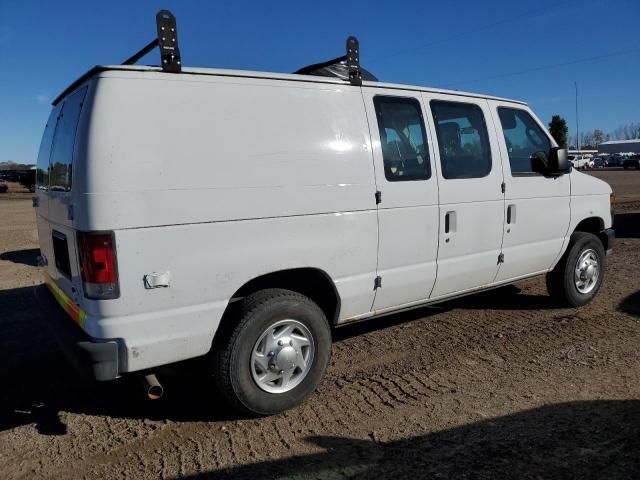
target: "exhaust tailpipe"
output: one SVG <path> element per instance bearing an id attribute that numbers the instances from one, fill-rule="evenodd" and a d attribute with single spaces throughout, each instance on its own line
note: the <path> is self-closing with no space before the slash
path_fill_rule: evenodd
<path id="1" fill-rule="evenodd" d="M 164 391 L 163 387 L 158 380 L 155 374 L 148 374 L 143 377 L 143 386 L 147 395 L 150 400 L 155 400 L 160 399 L 163 395 Z"/>

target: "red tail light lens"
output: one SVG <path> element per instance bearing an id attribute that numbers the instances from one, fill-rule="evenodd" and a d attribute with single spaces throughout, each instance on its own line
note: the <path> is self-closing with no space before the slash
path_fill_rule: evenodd
<path id="1" fill-rule="evenodd" d="M 93 299 L 113 299 L 119 297 L 119 287 L 117 269 L 115 243 L 113 232 L 104 233 L 78 232 L 78 239 L 81 273 L 85 297 Z"/>

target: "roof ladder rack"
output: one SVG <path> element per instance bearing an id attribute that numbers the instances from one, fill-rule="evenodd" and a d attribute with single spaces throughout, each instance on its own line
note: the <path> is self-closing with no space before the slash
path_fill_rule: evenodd
<path id="1" fill-rule="evenodd" d="M 293 73 L 297 74 L 316 75 L 323 76 L 338 77 L 349 81 L 352 85 L 361 86 L 363 78 L 366 80 L 377 80 L 371 73 L 361 68 L 360 64 L 359 43 L 356 37 L 350 35 L 346 41 L 346 54 L 342 56 L 323 62 L 310 65 L 301 68 Z"/>
<path id="2" fill-rule="evenodd" d="M 352 85 L 361 86 L 362 84 L 362 77 L 359 60 L 359 42 L 355 36 L 348 36 L 346 43 L 346 60 L 349 73 L 349 80 Z"/>
<path id="3" fill-rule="evenodd" d="M 181 73 L 181 57 L 179 48 L 176 21 L 175 17 L 169 10 L 160 10 L 156 16 L 157 38 L 152 41 L 135 54 L 124 61 L 121 65 L 133 65 L 156 47 L 159 47 L 161 58 L 161 67 L 164 72 L 177 73 Z"/>

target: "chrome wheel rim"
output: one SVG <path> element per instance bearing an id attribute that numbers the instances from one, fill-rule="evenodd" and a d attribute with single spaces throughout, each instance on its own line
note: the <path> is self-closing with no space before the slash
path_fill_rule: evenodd
<path id="1" fill-rule="evenodd" d="M 259 388 L 269 393 L 283 393 L 291 390 L 300 384 L 308 374 L 312 365 L 314 356 L 314 340 L 308 328 L 298 321 L 291 319 L 286 319 L 274 323 L 264 330 L 253 347 L 250 360 L 252 377 Z"/>
<path id="2" fill-rule="evenodd" d="M 587 249 L 578 258 L 574 271 L 574 282 L 577 290 L 582 294 L 589 294 L 595 287 L 599 277 L 599 266 L 598 257 L 594 249 Z"/>

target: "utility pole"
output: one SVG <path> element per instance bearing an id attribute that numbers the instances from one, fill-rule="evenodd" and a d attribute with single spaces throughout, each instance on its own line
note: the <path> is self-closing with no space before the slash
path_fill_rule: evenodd
<path id="1" fill-rule="evenodd" d="M 576 141 L 578 153 L 580 150 L 579 127 L 578 105 L 578 90 L 577 83 L 578 82 L 574 81 L 575 91 L 575 98 L 576 120 Z"/>

